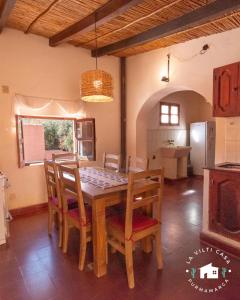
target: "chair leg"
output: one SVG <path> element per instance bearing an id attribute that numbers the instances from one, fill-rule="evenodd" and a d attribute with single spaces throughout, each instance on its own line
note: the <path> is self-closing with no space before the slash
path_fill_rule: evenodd
<path id="1" fill-rule="evenodd" d="M 116 253 L 117 251 L 115 247 L 111 246 L 110 245 L 110 250 L 112 254 Z M 112 238 L 112 237 L 111 236 L 111 238 Z"/>
<path id="2" fill-rule="evenodd" d="M 113 254 L 117 252 L 116 248 L 115 248 L 111 246 L 111 253 Z"/>
<path id="3" fill-rule="evenodd" d="M 82 271 L 84 268 L 86 254 L 87 242 L 87 237 L 86 228 L 84 228 L 80 230 L 80 245 L 79 262 L 79 269 Z"/>
<path id="4" fill-rule="evenodd" d="M 68 244 L 69 230 L 68 219 L 66 218 L 68 217 L 64 218 L 63 227 L 64 227 L 63 238 L 63 253 L 67 253 Z"/>
<path id="5" fill-rule="evenodd" d="M 48 206 L 48 232 L 49 236 L 51 236 L 53 224 L 53 215 L 54 213 L 52 208 L 50 204 Z"/>
<path id="6" fill-rule="evenodd" d="M 108 240 L 106 243 L 106 264 L 108 264 L 108 259 L 109 261 L 108 256 Z"/>
<path id="7" fill-rule="evenodd" d="M 135 285 L 134 280 L 133 262 L 133 248 L 132 241 L 126 241 L 125 244 L 125 255 L 126 269 L 127 273 L 128 283 L 129 288 L 134 288 Z"/>
<path id="8" fill-rule="evenodd" d="M 161 236 L 159 231 L 155 234 L 156 250 L 156 255 L 158 267 L 158 269 L 162 269 L 163 267 L 162 249 L 161 244 Z"/>
<path id="9" fill-rule="evenodd" d="M 59 226 L 58 224 L 59 228 L 59 247 L 62 247 L 63 241 L 63 217 L 61 212 L 59 213 L 58 214 L 58 222 Z"/>

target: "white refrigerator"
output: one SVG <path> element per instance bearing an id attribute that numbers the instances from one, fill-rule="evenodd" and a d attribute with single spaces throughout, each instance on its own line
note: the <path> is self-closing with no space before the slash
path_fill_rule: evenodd
<path id="1" fill-rule="evenodd" d="M 203 175 L 203 167 L 209 167 L 214 166 L 215 162 L 215 144 L 216 130 L 216 126 L 214 121 L 207 121 L 209 122 L 204 122 L 192 123 L 190 126 L 190 144 L 191 148 L 190 157 L 191 164 L 193 168 L 193 175 Z"/>

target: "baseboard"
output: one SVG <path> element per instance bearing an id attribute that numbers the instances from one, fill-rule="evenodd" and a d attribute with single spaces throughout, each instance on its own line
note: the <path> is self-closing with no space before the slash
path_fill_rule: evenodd
<path id="1" fill-rule="evenodd" d="M 10 210 L 11 215 L 15 218 L 16 217 L 23 216 L 27 215 L 34 214 L 41 212 L 47 209 L 48 205 L 47 203 L 40 203 L 42 204 L 37 204 L 29 206 L 13 209 Z"/>
<path id="2" fill-rule="evenodd" d="M 180 178 L 173 179 L 169 178 L 164 178 L 164 182 L 168 184 L 173 184 L 180 181 L 184 181 L 188 179 L 188 177 L 182 177 Z"/>
<path id="3" fill-rule="evenodd" d="M 193 175 L 189 177 L 192 178 L 202 180 L 204 179 L 204 176 L 202 175 Z"/>
<path id="4" fill-rule="evenodd" d="M 201 242 L 208 245 L 222 250 L 228 254 L 238 259 L 240 259 L 240 248 L 238 248 L 232 245 L 226 243 L 206 233 L 202 232 L 200 234 L 200 238 Z"/>
<path id="5" fill-rule="evenodd" d="M 170 184 L 182 181 L 186 181 L 190 179 L 192 179 L 203 180 L 203 176 L 201 175 L 192 175 L 192 176 L 177 178 L 176 179 L 164 178 L 164 182 L 168 184 Z"/>

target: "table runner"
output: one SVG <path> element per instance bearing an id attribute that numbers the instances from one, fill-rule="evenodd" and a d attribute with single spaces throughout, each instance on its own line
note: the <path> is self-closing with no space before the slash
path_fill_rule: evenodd
<path id="1" fill-rule="evenodd" d="M 124 185 L 128 183 L 128 178 L 125 176 L 119 173 L 113 171 L 98 167 L 82 167 L 84 168 L 80 168 L 80 174 L 81 182 L 85 183 L 89 183 L 101 188 L 105 189 L 118 186 L 120 185 Z"/>

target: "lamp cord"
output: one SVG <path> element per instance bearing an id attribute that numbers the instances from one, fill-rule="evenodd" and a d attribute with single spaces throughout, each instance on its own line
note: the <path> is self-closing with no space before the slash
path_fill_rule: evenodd
<path id="1" fill-rule="evenodd" d="M 98 55 L 98 51 L 97 36 L 97 25 L 96 27 L 97 19 L 97 15 L 95 12 L 95 46 L 96 60 L 96 71 L 98 68 L 98 59 L 97 61 Z"/>
<path id="2" fill-rule="evenodd" d="M 170 72 L 170 54 L 167 55 L 168 59 L 168 71 L 167 69 L 168 73 L 168 78 L 169 80 Z"/>

